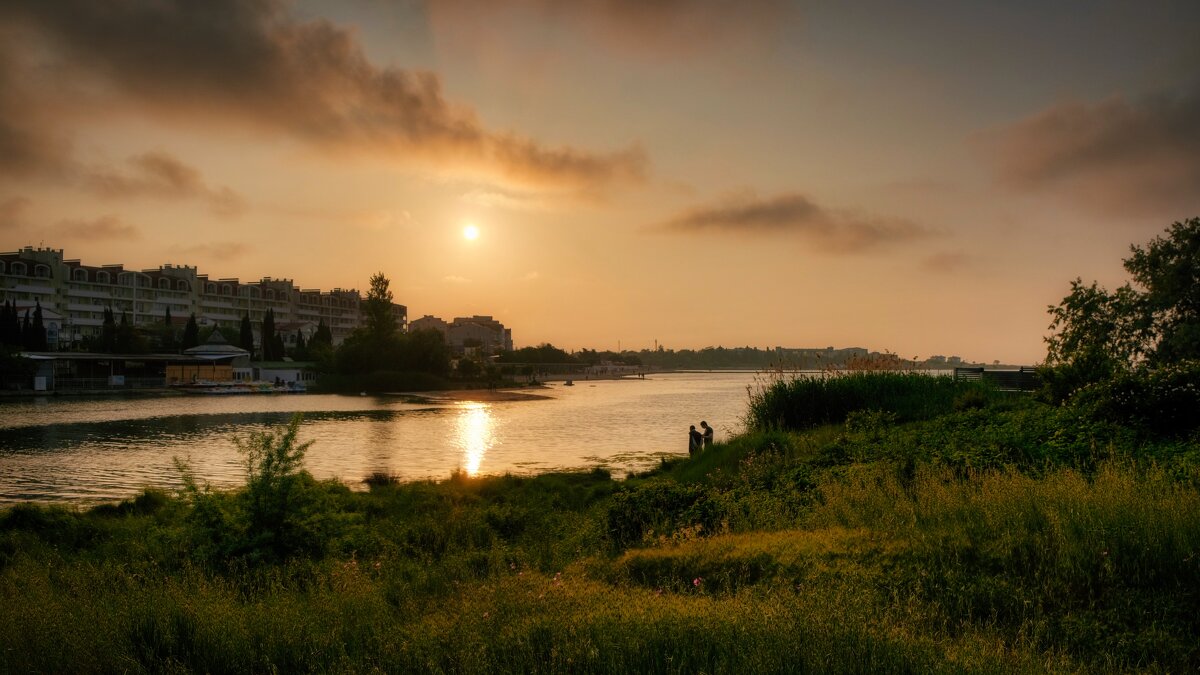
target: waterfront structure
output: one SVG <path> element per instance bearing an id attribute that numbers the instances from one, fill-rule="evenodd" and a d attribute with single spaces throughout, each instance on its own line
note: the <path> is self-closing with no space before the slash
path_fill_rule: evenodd
<path id="1" fill-rule="evenodd" d="M 410 330 L 437 330 L 443 334 L 448 345 L 457 353 L 469 353 L 475 351 L 488 355 L 513 349 L 511 330 L 489 315 L 476 315 L 469 317 L 456 317 L 451 323 L 434 316 L 427 315 L 411 322 Z"/>
<path id="2" fill-rule="evenodd" d="M 293 333 L 302 326 L 312 331 L 323 320 L 337 345 L 366 322 L 361 309 L 363 299 L 356 289 L 324 291 L 297 287 L 292 280 L 266 278 L 245 284 L 236 278 L 211 278 L 193 266 L 163 265 L 156 269 L 130 270 L 119 264 L 92 266 L 64 258 L 62 249 L 26 247 L 14 252 L 0 253 L 0 301 L 13 300 L 20 314 L 40 303 L 43 310 L 51 349 L 74 346 L 84 339 L 99 335 L 106 307 L 118 317 L 124 314 L 134 326 L 161 325 L 168 309 L 176 323 L 194 313 L 200 326 L 236 326 L 247 313 L 257 334 L 268 309 L 273 310 L 276 326 L 287 325 Z M 407 330 L 407 307 L 392 303 L 399 331 Z"/>

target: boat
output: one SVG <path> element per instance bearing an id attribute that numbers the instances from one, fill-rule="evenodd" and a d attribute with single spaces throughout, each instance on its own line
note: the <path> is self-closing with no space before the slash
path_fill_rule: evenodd
<path id="1" fill-rule="evenodd" d="M 232 381 L 226 382 L 204 381 L 196 381 L 196 382 L 172 385 L 173 389 L 192 394 L 215 395 L 258 394 L 272 394 L 303 393 L 307 391 L 305 383 L 300 382 L 276 383 L 260 381 Z"/>
<path id="2" fill-rule="evenodd" d="M 573 380 L 569 379 L 565 381 L 563 386 L 574 386 Z"/>

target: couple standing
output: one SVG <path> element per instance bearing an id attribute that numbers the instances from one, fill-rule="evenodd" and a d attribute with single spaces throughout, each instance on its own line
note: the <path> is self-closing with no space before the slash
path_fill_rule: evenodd
<path id="1" fill-rule="evenodd" d="M 695 425 L 690 426 L 689 435 L 689 455 L 694 455 L 703 449 L 712 445 L 714 437 L 714 431 L 712 427 L 708 425 L 706 421 L 701 421 L 700 425 L 704 430 L 702 433 L 696 429 Z"/>

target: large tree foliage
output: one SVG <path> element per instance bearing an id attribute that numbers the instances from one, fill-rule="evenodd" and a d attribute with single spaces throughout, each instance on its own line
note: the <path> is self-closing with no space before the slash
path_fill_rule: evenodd
<path id="1" fill-rule="evenodd" d="M 393 295 L 389 289 L 390 281 L 381 271 L 370 277 L 370 288 L 362 305 L 362 310 L 365 316 L 367 329 L 369 333 L 377 337 L 387 337 L 395 333 L 396 327 L 396 321 L 392 311 Z"/>
<path id="2" fill-rule="evenodd" d="M 189 317 L 188 321 L 184 329 L 181 344 L 182 349 L 188 349 L 199 345 L 199 327 L 194 312 Z"/>
<path id="3" fill-rule="evenodd" d="M 1139 294 L 1139 306 L 1149 347 L 1148 355 L 1154 363 L 1169 363 L 1200 358 L 1200 218 L 1194 218 L 1172 224 L 1164 237 L 1157 237 L 1144 248 L 1132 246 L 1133 255 L 1124 261 L 1124 266 L 1138 286 L 1145 290 Z"/>
<path id="4" fill-rule="evenodd" d="M 1131 246 L 1132 255 L 1123 262 L 1133 280 L 1111 292 L 1094 283 L 1086 285 L 1078 278 L 1071 283 L 1071 292 L 1056 306 L 1050 306 L 1052 336 L 1048 337 L 1047 369 L 1044 374 L 1056 398 L 1061 398 L 1082 384 L 1099 381 L 1142 366 L 1155 367 L 1200 358 L 1200 217 L 1172 224 L 1164 236 L 1157 237 L 1144 247 Z"/>

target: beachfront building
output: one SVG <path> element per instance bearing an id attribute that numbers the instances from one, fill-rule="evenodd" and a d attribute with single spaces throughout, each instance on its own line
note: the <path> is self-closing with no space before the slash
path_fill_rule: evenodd
<path id="1" fill-rule="evenodd" d="M 469 317 L 457 317 L 451 322 L 447 322 L 437 317 L 427 315 L 410 323 L 410 330 L 437 330 L 443 334 L 448 345 L 458 354 L 478 352 L 487 355 L 495 354 L 501 351 L 511 351 L 513 347 L 511 330 L 489 315 L 477 315 Z"/>
<path id="2" fill-rule="evenodd" d="M 360 307 L 363 299 L 357 290 L 334 289 L 327 291 L 297 287 L 292 280 L 267 278 L 245 283 L 236 278 L 212 278 L 192 266 L 167 264 L 155 269 L 131 270 L 119 264 L 93 266 L 64 258 L 62 249 L 25 247 L 21 250 L 0 254 L 0 302 L 14 301 L 19 315 L 41 303 L 51 349 L 69 347 L 100 333 L 106 307 L 118 317 L 125 315 L 134 326 L 161 324 L 168 310 L 176 323 L 194 313 L 200 326 L 235 326 L 248 314 L 257 334 L 268 309 L 273 310 L 277 330 L 287 341 L 287 334 L 277 328 L 286 325 L 292 334 L 311 325 L 306 340 L 323 320 L 337 345 L 366 322 Z M 400 331 L 407 330 L 407 307 L 394 303 L 392 308 Z"/>

